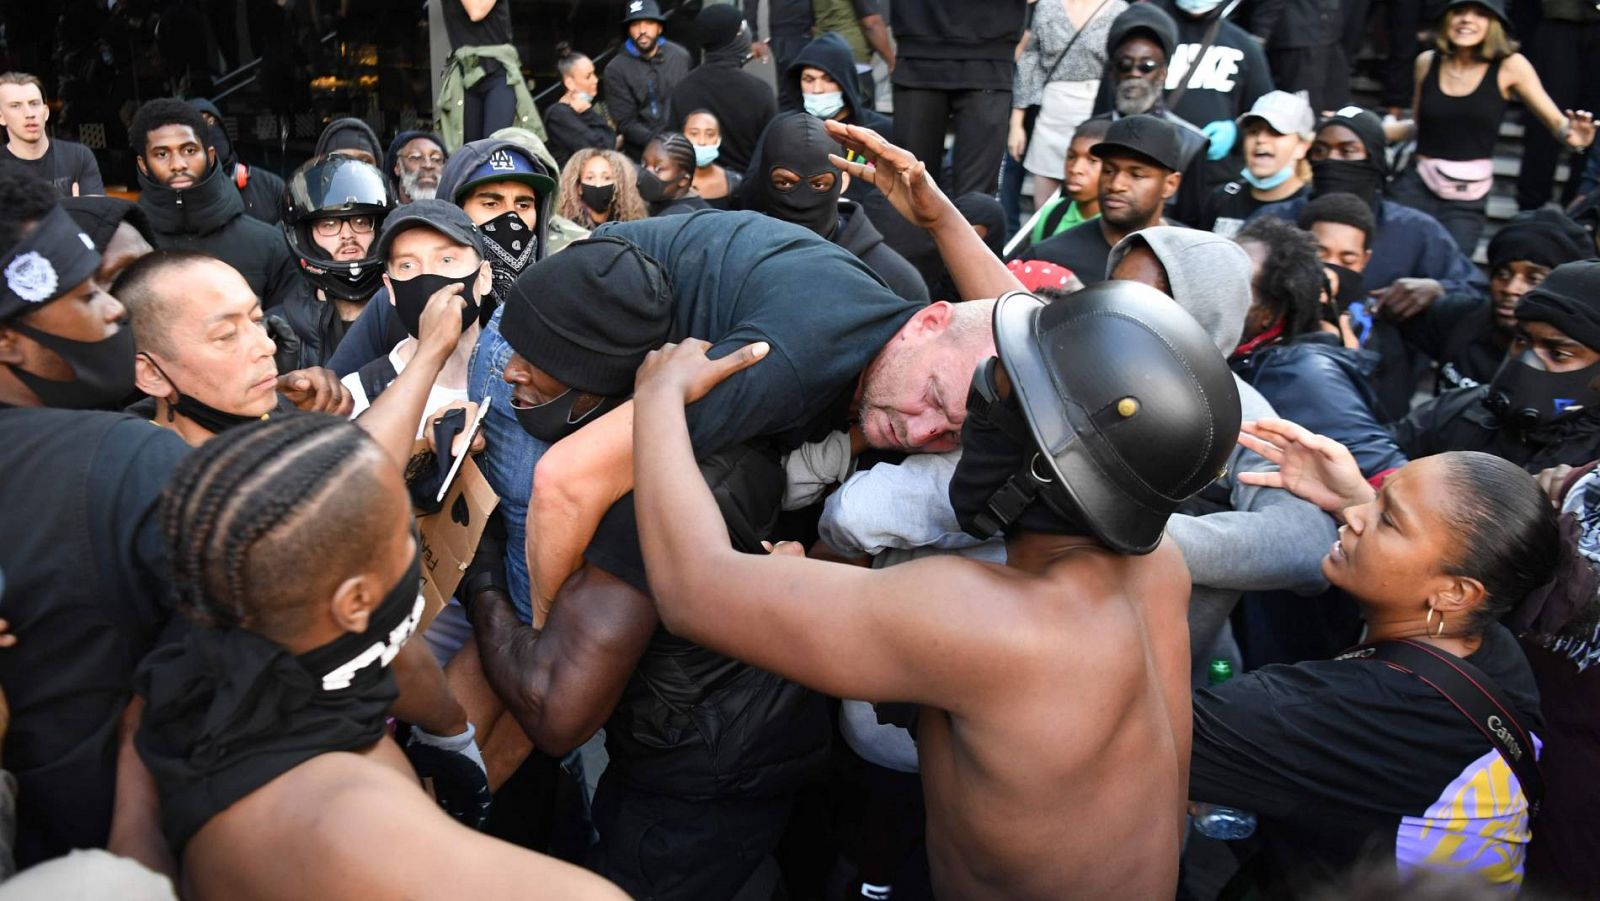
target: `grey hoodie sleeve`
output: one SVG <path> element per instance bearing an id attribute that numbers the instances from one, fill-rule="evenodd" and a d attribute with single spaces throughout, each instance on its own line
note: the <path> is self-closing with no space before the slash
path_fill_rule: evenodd
<path id="1" fill-rule="evenodd" d="M 1228 489 L 1231 509 L 1203 516 L 1173 515 L 1166 530 L 1183 551 L 1194 585 L 1233 591 L 1291 590 L 1304 594 L 1315 594 L 1328 587 L 1321 573 L 1321 561 L 1338 534 L 1333 520 L 1320 509 L 1285 490 L 1244 485 L 1235 478 L 1238 473 L 1273 471 L 1275 466 L 1257 454 L 1237 445 L 1229 458 L 1224 484 Z M 1277 415 L 1269 402 L 1247 383 L 1238 381 L 1243 418 L 1252 421 Z"/>

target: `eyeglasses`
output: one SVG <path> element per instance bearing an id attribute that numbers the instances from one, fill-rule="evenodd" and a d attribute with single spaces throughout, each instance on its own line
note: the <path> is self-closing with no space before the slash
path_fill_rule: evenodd
<path id="1" fill-rule="evenodd" d="M 445 157 L 439 153 L 431 153 L 425 154 L 418 152 L 413 152 L 404 155 L 402 158 L 405 162 L 413 166 L 421 165 L 425 161 L 436 166 L 440 166 L 445 162 Z"/>
<path id="2" fill-rule="evenodd" d="M 349 225 L 352 232 L 359 234 L 368 234 L 374 231 L 375 219 L 371 216 L 354 216 L 346 218 L 325 218 L 314 220 L 312 225 L 316 234 L 323 237 L 331 237 L 339 234 L 345 224 Z"/>
<path id="3" fill-rule="evenodd" d="M 1135 71 L 1147 75 L 1157 70 L 1162 65 L 1158 61 L 1148 58 L 1136 60 L 1129 57 L 1121 57 L 1116 60 L 1116 71 L 1120 74 L 1126 75 Z"/>

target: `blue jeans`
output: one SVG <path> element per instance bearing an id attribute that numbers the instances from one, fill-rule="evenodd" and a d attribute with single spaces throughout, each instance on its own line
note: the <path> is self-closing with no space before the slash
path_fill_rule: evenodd
<path id="1" fill-rule="evenodd" d="M 503 371 L 514 351 L 498 332 L 503 306 L 493 316 L 482 332 L 469 364 L 469 396 L 474 403 L 489 398 L 493 400 L 484 421 L 485 449 L 477 459 L 481 471 L 500 499 L 499 511 L 504 519 L 507 532 L 507 577 L 513 604 L 523 622 L 531 622 L 530 579 L 525 555 L 526 515 L 531 492 L 534 467 L 549 445 L 527 433 L 518 422 L 512 410 L 510 386 L 503 380 Z"/>

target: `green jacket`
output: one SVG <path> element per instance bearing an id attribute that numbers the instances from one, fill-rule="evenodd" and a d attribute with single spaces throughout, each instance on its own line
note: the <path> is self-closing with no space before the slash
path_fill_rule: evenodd
<path id="1" fill-rule="evenodd" d="M 846 40 L 858 65 L 871 63 L 872 51 L 858 17 L 852 0 L 813 0 L 812 7 L 814 33 L 819 35 L 830 31 L 838 33 Z"/>
<path id="2" fill-rule="evenodd" d="M 516 116 L 511 125 L 529 129 L 544 140 L 546 132 L 530 91 L 522 76 L 520 57 L 512 44 L 458 47 L 451 55 L 441 80 L 435 110 L 436 130 L 444 141 L 447 152 L 454 153 L 463 143 L 465 93 L 486 76 L 480 60 L 493 60 L 501 65 L 504 77 L 516 93 Z"/>

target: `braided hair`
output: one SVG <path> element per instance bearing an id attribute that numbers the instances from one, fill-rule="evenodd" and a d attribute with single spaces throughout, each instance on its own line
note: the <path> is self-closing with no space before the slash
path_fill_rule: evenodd
<path id="1" fill-rule="evenodd" d="M 325 561 L 366 559 L 382 527 L 372 501 L 383 493 L 374 471 L 386 461 L 377 445 L 360 428 L 339 417 L 305 413 L 226 430 L 189 455 L 177 469 L 162 496 L 160 513 L 175 603 L 191 617 L 210 627 L 251 629 L 272 637 L 299 629 L 308 598 L 328 595 L 349 574 L 321 564 Z"/>
<path id="2" fill-rule="evenodd" d="M 686 173 L 692 175 L 697 168 L 694 145 L 686 136 L 679 132 L 661 132 L 654 136 L 650 142 L 659 145 L 663 154 Z"/>

